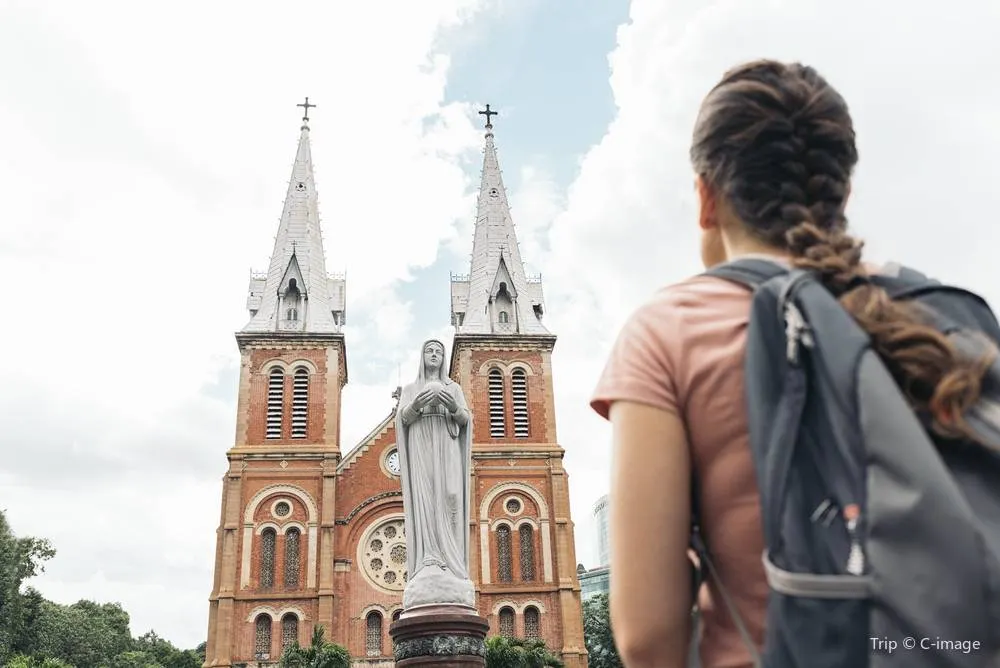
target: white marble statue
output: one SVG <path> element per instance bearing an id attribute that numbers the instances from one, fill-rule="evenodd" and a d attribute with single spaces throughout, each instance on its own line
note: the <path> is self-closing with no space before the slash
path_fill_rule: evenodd
<path id="1" fill-rule="evenodd" d="M 439 340 L 429 340 L 423 344 L 417 380 L 402 389 L 396 419 L 396 432 L 405 519 L 408 579 L 403 598 L 404 609 L 430 604 L 448 604 L 476 605 L 474 587 L 469 577 L 469 535 L 471 444 L 471 417 L 461 387 L 447 376 L 445 369 L 445 347 Z"/>

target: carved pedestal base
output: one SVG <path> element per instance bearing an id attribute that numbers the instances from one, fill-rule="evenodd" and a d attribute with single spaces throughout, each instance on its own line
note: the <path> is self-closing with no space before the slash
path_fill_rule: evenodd
<path id="1" fill-rule="evenodd" d="M 473 607 L 455 604 L 438 604 L 413 607 L 404 611 L 398 620 L 391 625 L 389 631 L 393 641 L 396 668 L 413 668 L 429 666 L 440 668 L 485 668 L 485 640 L 489 627 L 488 622 Z"/>

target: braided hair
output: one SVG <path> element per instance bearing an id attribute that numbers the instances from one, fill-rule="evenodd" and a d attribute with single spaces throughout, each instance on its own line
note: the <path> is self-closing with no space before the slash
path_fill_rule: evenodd
<path id="1" fill-rule="evenodd" d="M 812 67 L 764 60 L 740 66 L 726 73 L 704 100 L 696 123 L 690 154 L 695 171 L 729 204 L 749 235 L 770 247 L 788 252 L 794 266 L 813 271 L 871 338 L 872 344 L 915 410 L 927 419 L 936 433 L 949 438 L 974 437 L 962 416 L 979 398 L 982 380 L 997 354 L 995 346 L 979 360 L 962 356 L 914 304 L 892 301 L 885 291 L 869 281 L 861 261 L 863 243 L 848 234 L 844 211 L 852 172 L 858 159 L 852 120 L 845 100 Z"/>

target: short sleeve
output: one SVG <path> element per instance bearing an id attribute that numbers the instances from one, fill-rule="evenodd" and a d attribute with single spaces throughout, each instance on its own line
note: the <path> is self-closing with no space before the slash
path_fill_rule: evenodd
<path id="1" fill-rule="evenodd" d="M 647 405 L 675 413 L 679 412 L 679 403 L 675 365 L 669 347 L 673 338 L 668 334 L 672 330 L 669 312 L 660 299 L 645 305 L 636 311 L 626 322 L 615 342 L 592 397 L 590 405 L 598 414 L 607 420 L 611 404 L 617 401 L 629 401 Z"/>

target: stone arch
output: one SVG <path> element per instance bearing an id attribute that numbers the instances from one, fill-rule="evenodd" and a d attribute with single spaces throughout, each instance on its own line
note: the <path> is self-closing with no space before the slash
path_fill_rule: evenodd
<path id="1" fill-rule="evenodd" d="M 524 517 L 517 520 L 513 526 L 513 529 L 517 530 L 523 525 L 527 524 L 533 527 L 536 531 L 540 528 L 538 523 L 532 518 L 528 517 Z"/>
<path id="2" fill-rule="evenodd" d="M 390 614 L 389 609 L 377 603 L 372 603 L 362 609 L 359 615 L 361 619 L 366 619 L 371 612 L 378 612 L 384 616 L 388 616 Z"/>
<path id="3" fill-rule="evenodd" d="M 305 535 L 307 531 L 305 527 L 299 522 L 295 521 L 289 521 L 282 526 L 279 531 L 279 535 L 285 535 L 290 529 L 295 528 L 299 530 L 302 535 Z"/>
<path id="4" fill-rule="evenodd" d="M 288 484 L 274 484 L 263 488 L 257 492 L 246 506 L 244 514 L 244 530 L 241 559 L 241 588 L 245 589 L 249 587 L 250 581 L 252 546 L 254 531 L 254 517 L 259 506 L 269 497 L 276 494 L 286 494 L 299 500 L 307 510 L 307 529 L 302 533 L 306 537 L 307 560 L 306 585 L 309 589 L 315 587 L 316 577 L 316 565 L 318 545 L 318 509 L 314 500 L 305 490 L 297 486 Z"/>
<path id="5" fill-rule="evenodd" d="M 516 603 L 511 600 L 507 599 L 503 599 L 495 603 L 492 608 L 491 614 L 497 615 L 502 608 L 507 607 L 512 608 L 515 612 L 519 612 L 518 607 Z"/>
<path id="6" fill-rule="evenodd" d="M 512 372 L 516 369 L 520 369 L 524 371 L 527 376 L 531 376 L 535 375 L 533 370 L 531 366 L 525 362 L 519 361 L 513 361 L 507 364 L 507 368 L 508 374 Z"/>
<path id="7" fill-rule="evenodd" d="M 257 492 L 247 505 L 244 515 L 244 524 L 253 524 L 253 519 L 258 507 L 267 497 L 277 494 L 283 493 L 296 498 L 304 505 L 307 511 L 308 521 L 310 525 L 318 521 L 318 509 L 312 497 L 304 490 L 298 486 L 286 484 L 276 484 L 265 487 Z"/>
<path id="8" fill-rule="evenodd" d="M 296 616 L 301 623 L 308 620 L 307 616 L 301 608 L 297 606 L 286 606 L 281 608 L 277 615 L 276 619 L 284 618 L 288 614 L 292 614 Z"/>
<path id="9" fill-rule="evenodd" d="M 259 536 L 265 529 L 270 528 L 274 530 L 276 534 L 280 535 L 282 532 L 281 528 L 276 523 L 272 522 L 262 522 L 255 527 L 254 533 Z"/>
<path id="10" fill-rule="evenodd" d="M 490 527 L 489 510 L 494 500 L 502 494 L 512 492 L 519 492 L 531 498 L 536 505 L 539 515 L 537 529 L 541 543 L 542 569 L 543 581 L 549 583 L 554 582 L 553 569 L 553 557 L 549 510 L 548 505 L 540 492 L 530 485 L 518 481 L 497 484 L 485 494 L 480 505 L 479 521 L 480 527 L 481 581 L 484 585 L 491 583 L 490 544 Z"/>
<path id="11" fill-rule="evenodd" d="M 500 526 L 506 526 L 513 531 L 516 527 L 509 518 L 498 518 L 494 519 L 490 525 L 490 530 L 495 532 Z"/>
<path id="12" fill-rule="evenodd" d="M 492 358 L 487 360 L 481 364 L 478 370 L 478 375 L 486 375 L 493 368 L 499 369 L 504 376 L 508 375 L 508 367 L 503 361 L 497 358 Z"/>
<path id="13" fill-rule="evenodd" d="M 316 366 L 312 361 L 304 359 L 297 359 L 286 365 L 286 369 L 290 372 L 294 373 L 294 371 L 300 367 L 305 367 L 310 375 L 318 373 L 318 370 Z"/>
<path id="14" fill-rule="evenodd" d="M 517 614 L 523 614 L 524 610 L 529 607 L 535 607 L 542 614 L 546 613 L 545 606 L 541 602 L 534 599 L 530 599 L 522 602 L 516 606 Z"/>
<path id="15" fill-rule="evenodd" d="M 524 483 L 518 482 L 509 482 L 496 485 L 483 497 L 483 501 L 480 505 L 480 521 L 488 520 L 488 515 L 489 509 L 495 499 L 502 493 L 514 491 L 520 492 L 530 497 L 535 503 L 539 511 L 539 519 L 545 521 L 549 521 L 549 513 L 548 506 L 543 496 L 533 487 Z"/>
<path id="16" fill-rule="evenodd" d="M 257 617 L 261 614 L 267 614 L 272 620 L 274 622 L 280 619 L 280 616 L 273 606 L 256 606 L 251 610 L 246 619 L 247 622 L 254 622 Z"/>
<path id="17" fill-rule="evenodd" d="M 275 358 L 268 360 L 261 365 L 259 373 L 265 375 L 269 375 L 272 369 L 279 368 L 287 375 L 289 371 L 289 365 L 282 360 Z"/>

